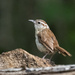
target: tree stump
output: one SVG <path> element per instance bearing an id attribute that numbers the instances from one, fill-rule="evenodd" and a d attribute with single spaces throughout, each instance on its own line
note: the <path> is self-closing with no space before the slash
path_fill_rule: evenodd
<path id="1" fill-rule="evenodd" d="M 9 74 L 14 75 L 19 75 L 17 74 L 22 75 L 39 75 L 37 74 L 42 75 L 61 75 L 59 74 L 64 75 L 66 75 L 64 74 L 69 75 L 74 75 L 75 73 L 75 65 L 57 65 L 53 66 L 53 64 L 48 60 L 50 59 L 43 59 L 37 56 L 35 56 L 22 49 L 14 49 L 16 50 L 8 51 L 9 52 L 4 52 L 1 54 L 0 55 L 0 75 L 11 75 Z"/>

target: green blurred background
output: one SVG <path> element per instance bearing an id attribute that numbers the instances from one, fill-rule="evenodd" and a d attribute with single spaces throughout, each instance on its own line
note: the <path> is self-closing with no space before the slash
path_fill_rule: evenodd
<path id="1" fill-rule="evenodd" d="M 22 48 L 33 54 L 37 56 L 42 57 L 44 54 L 37 50 L 39 49 L 36 48 L 35 41 L 35 36 L 34 27 L 33 23 L 29 22 L 28 23 L 28 19 L 42 19 L 46 21 L 50 27 L 50 28 L 54 33 L 55 34 L 60 45 L 60 46 L 64 48 L 72 54 L 72 57 L 64 57 L 61 55 L 57 53 L 53 58 L 53 62 L 54 60 L 56 64 L 74 64 L 75 62 L 75 0 L 0 0 L 0 53 L 5 52 L 9 50 L 9 51 L 17 48 Z"/>

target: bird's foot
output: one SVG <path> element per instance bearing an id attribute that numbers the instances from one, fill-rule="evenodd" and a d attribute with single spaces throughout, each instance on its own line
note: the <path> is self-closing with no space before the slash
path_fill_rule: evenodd
<path id="1" fill-rule="evenodd" d="M 47 61 L 53 66 L 57 65 L 54 63 L 56 62 L 49 60 L 51 59 L 46 59 L 46 61 Z"/>

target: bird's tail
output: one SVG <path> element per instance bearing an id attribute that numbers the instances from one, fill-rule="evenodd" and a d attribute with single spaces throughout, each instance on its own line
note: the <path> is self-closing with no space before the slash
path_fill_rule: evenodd
<path id="1" fill-rule="evenodd" d="M 56 47 L 59 52 L 60 53 L 64 56 L 72 56 L 70 53 L 61 47 L 59 46 Z"/>

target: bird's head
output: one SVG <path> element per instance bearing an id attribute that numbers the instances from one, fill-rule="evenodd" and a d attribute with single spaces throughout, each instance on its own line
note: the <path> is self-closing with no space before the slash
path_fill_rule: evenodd
<path id="1" fill-rule="evenodd" d="M 49 27 L 45 21 L 40 19 L 35 19 L 37 20 L 28 20 L 34 23 L 35 30 L 37 31 L 41 31 L 46 28 L 50 28 Z"/>

